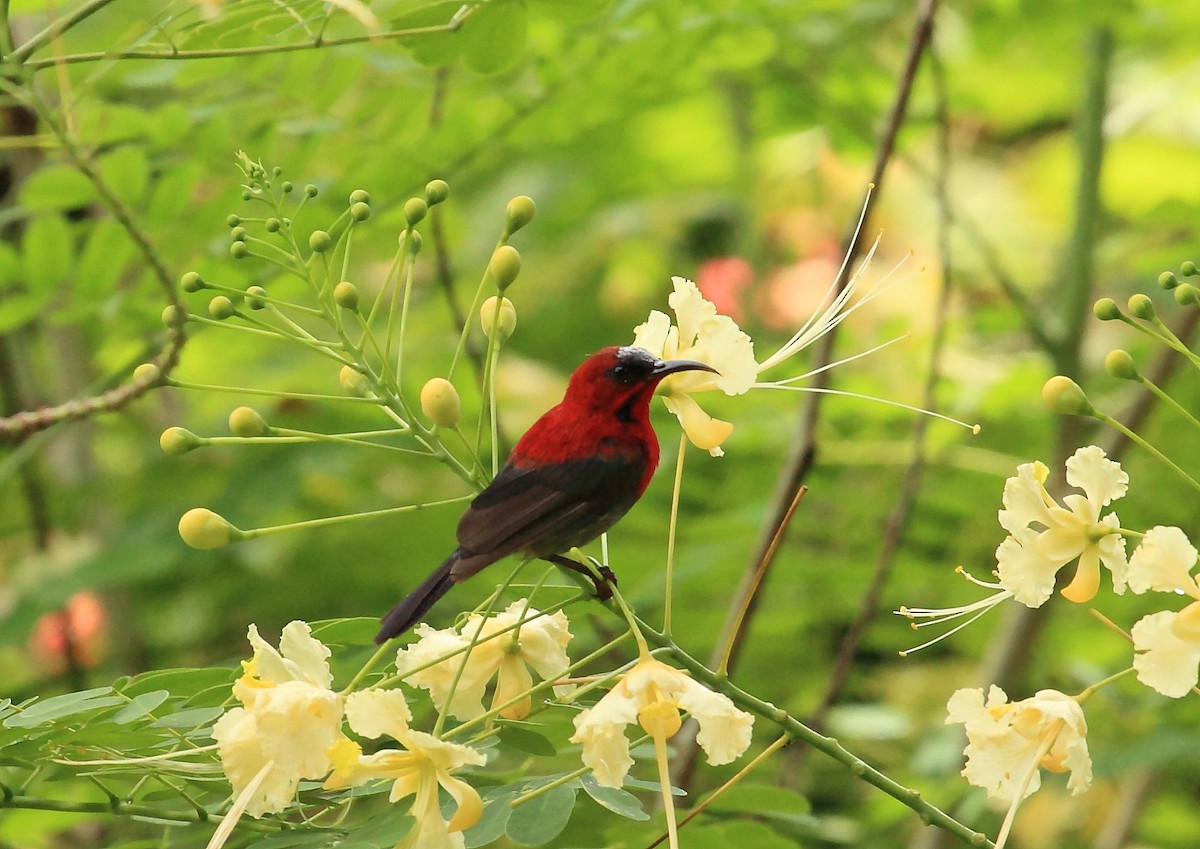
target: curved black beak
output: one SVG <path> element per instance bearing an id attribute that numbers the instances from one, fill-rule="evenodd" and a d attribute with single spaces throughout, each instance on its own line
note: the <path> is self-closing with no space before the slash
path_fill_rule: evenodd
<path id="1" fill-rule="evenodd" d="M 684 360 L 658 360 L 653 367 L 651 374 L 655 377 L 661 378 L 674 373 L 685 371 L 704 371 L 719 374 L 716 369 L 702 362 L 691 360 Z"/>

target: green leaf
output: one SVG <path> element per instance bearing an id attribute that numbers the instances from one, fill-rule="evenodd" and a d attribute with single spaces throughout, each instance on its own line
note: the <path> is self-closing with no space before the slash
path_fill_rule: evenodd
<path id="1" fill-rule="evenodd" d="M 47 291 L 64 283 L 72 265 L 73 252 L 73 241 L 69 226 L 63 217 L 56 215 L 46 215 L 34 219 L 26 228 L 21 244 L 21 260 L 26 282 L 31 291 Z"/>
<path id="2" fill-rule="evenodd" d="M 498 737 L 502 744 L 523 752 L 537 756 L 550 757 L 557 754 L 557 750 L 552 742 L 541 734 L 526 726 L 505 723 L 499 728 Z"/>
<path id="3" fill-rule="evenodd" d="M 472 849 L 490 844 L 500 839 L 503 835 L 512 812 L 511 801 L 518 795 L 518 791 L 507 789 L 493 792 L 484 798 L 484 810 L 479 821 L 463 833 L 466 849 Z"/>
<path id="4" fill-rule="evenodd" d="M 564 22 L 576 23 L 597 17 L 612 5 L 612 0 L 530 0 L 530 6 L 535 10 L 546 16 Z"/>
<path id="5" fill-rule="evenodd" d="M 0 243 L 0 289 L 6 289 L 19 282 L 22 275 L 21 261 L 15 250 L 8 243 Z"/>
<path id="6" fill-rule="evenodd" d="M 588 773 L 581 777 L 581 784 L 586 793 L 597 803 L 612 812 L 626 818 L 638 821 L 648 820 L 650 816 L 644 809 L 640 800 L 632 794 L 622 789 L 603 786 L 599 784 L 592 773 Z"/>
<path id="7" fill-rule="evenodd" d="M 221 707 L 200 707 L 187 709 L 161 717 L 150 725 L 151 728 L 195 728 L 206 724 L 221 716 L 226 711 Z"/>
<path id="8" fill-rule="evenodd" d="M 76 292 L 87 295 L 105 295 L 113 291 L 120 276 L 132 256 L 134 248 L 121 225 L 111 218 L 104 218 L 96 222 L 83 250 L 75 272 Z"/>
<path id="9" fill-rule="evenodd" d="M 21 187 L 20 202 L 23 206 L 32 211 L 62 211 L 84 207 L 94 202 L 97 198 L 94 188 L 88 178 L 74 168 L 64 165 L 51 165 L 35 171 Z"/>
<path id="10" fill-rule="evenodd" d="M 539 795 L 512 809 L 505 830 L 508 837 L 518 844 L 534 846 L 547 843 L 559 834 L 566 826 L 573 810 L 576 794 L 575 787 L 562 785 Z"/>
<path id="11" fill-rule="evenodd" d="M 811 808 L 809 801 L 802 795 L 778 786 L 758 783 L 738 783 L 709 803 L 709 810 L 766 815 L 777 814 L 789 816 L 809 814 Z"/>
<path id="12" fill-rule="evenodd" d="M 113 722 L 123 725 L 144 717 L 153 711 L 169 698 L 171 694 L 166 690 L 155 690 L 140 695 L 135 698 L 112 717 Z"/>
<path id="13" fill-rule="evenodd" d="M 174 696 L 186 698 L 213 687 L 223 685 L 231 688 L 235 675 L 234 671 L 227 668 L 214 667 L 212 668 L 180 668 L 151 671 L 133 677 L 121 689 L 124 694 L 131 697 L 157 689 L 168 689 Z"/>
<path id="14" fill-rule="evenodd" d="M 510 68 L 519 61 L 524 48 L 527 31 L 527 17 L 524 3 L 519 0 L 493 0 L 485 5 L 479 7 L 464 24 L 460 33 L 464 60 L 468 67 L 480 73 L 491 74 Z"/>
<path id="15" fill-rule="evenodd" d="M 0 300 L 0 335 L 26 324 L 42 313 L 52 298 L 53 293 L 47 292 L 27 293 L 9 294 Z"/>
<path id="16" fill-rule="evenodd" d="M 66 694 L 36 701 L 22 711 L 8 716 L 4 721 L 4 726 L 11 728 L 31 728 L 44 723 L 96 709 L 110 706 L 125 702 L 121 697 L 109 695 L 114 690 L 106 686 Z"/>
<path id="17" fill-rule="evenodd" d="M 139 205 L 145 193 L 148 180 L 148 166 L 145 153 L 140 145 L 125 145 L 105 156 L 99 162 L 99 172 L 117 197 L 132 206 Z"/>
<path id="18" fill-rule="evenodd" d="M 395 40 L 408 49 L 416 60 L 424 65 L 436 67 L 450 64 L 462 51 L 461 33 L 447 31 L 417 34 L 399 37 Z M 446 25 L 463 5 L 457 0 L 448 0 L 419 8 L 393 19 L 391 28 L 396 30 L 425 28 Z"/>
<path id="19" fill-rule="evenodd" d="M 624 783 L 627 786 L 649 791 L 661 795 L 661 785 L 657 782 L 627 777 Z M 673 796 L 685 796 L 688 794 L 683 789 L 672 786 L 671 791 Z"/>
<path id="20" fill-rule="evenodd" d="M 295 828 L 282 831 L 254 841 L 253 846 L 257 849 L 315 849 L 335 845 L 338 839 L 343 836 L 344 832 L 328 829 Z"/>
<path id="21" fill-rule="evenodd" d="M 373 817 L 360 827 L 348 832 L 342 845 L 351 844 L 372 847 L 379 849 L 391 849 L 411 831 L 415 821 L 404 806 L 391 805 L 382 813 Z"/>

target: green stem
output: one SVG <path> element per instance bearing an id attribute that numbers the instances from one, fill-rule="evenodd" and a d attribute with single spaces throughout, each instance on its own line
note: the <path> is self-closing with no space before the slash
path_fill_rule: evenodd
<path id="1" fill-rule="evenodd" d="M 631 632 L 634 636 L 638 647 L 640 660 L 650 656 L 650 651 L 646 638 L 642 632 L 639 621 L 624 599 L 618 588 L 610 585 L 612 592 L 612 596 L 629 626 Z M 669 637 L 662 638 L 669 643 Z"/>
<path id="2" fill-rule="evenodd" d="M 197 383 L 168 378 L 163 384 L 174 388 L 250 395 L 293 400 L 334 401 L 371 404 L 377 406 L 381 404 L 378 399 L 353 396 L 334 395 L 318 393 L 304 393 L 245 387 Z"/>
<path id="3" fill-rule="evenodd" d="M 1200 482 L 1198 482 L 1151 444 L 1136 433 L 1112 417 L 1099 411 L 1094 411 L 1091 416 L 1117 430 L 1133 442 L 1137 444 L 1177 474 L 1190 486 L 1200 492 Z"/>
<path id="4" fill-rule="evenodd" d="M 165 811 L 152 805 L 138 804 L 123 801 L 118 798 L 115 802 L 82 802 L 40 798 L 19 794 L 0 794 L 0 809 L 19 809 L 88 814 L 112 814 L 153 819 L 179 825 L 195 825 L 207 822 L 220 822 L 224 817 L 214 814 L 206 814 L 203 820 L 197 811 Z M 283 823 L 274 824 L 268 820 L 260 821 L 243 819 L 237 827 L 263 833 L 275 833 L 284 827 Z"/>
<path id="5" fill-rule="evenodd" d="M 1091 685 L 1085 689 L 1075 697 L 1075 701 L 1081 705 L 1097 691 L 1121 679 L 1136 670 L 1132 666 L 1119 672 L 1109 676 Z"/>
<path id="6" fill-rule="evenodd" d="M 278 525 L 245 530 L 237 529 L 234 536 L 235 542 L 302 528 L 310 528 L 349 523 L 355 521 L 414 512 L 429 508 L 461 503 L 472 498 L 472 494 L 449 499 L 342 515 L 300 521 Z"/>
<path id="7" fill-rule="evenodd" d="M 370 672 L 382 657 L 391 652 L 396 652 L 395 647 L 391 645 L 390 641 L 382 644 L 359 670 L 347 685 L 340 693 L 343 697 L 349 695 L 355 688 Z"/>
<path id="8" fill-rule="evenodd" d="M 38 49 L 60 36 L 79 23 L 113 2 L 115 0 L 89 0 L 78 8 L 61 18 L 55 20 L 20 46 L 13 50 L 8 58 L 13 63 L 22 64 Z M 47 60 L 52 63 L 56 60 Z"/>
<path id="9" fill-rule="evenodd" d="M 686 434 L 681 434 L 677 458 L 669 524 L 666 566 L 663 633 L 669 637 L 672 632 L 672 612 L 674 567 L 677 527 L 682 479 L 687 446 L 688 442 Z"/>
<path id="10" fill-rule="evenodd" d="M 1200 421 L 1196 417 L 1162 389 L 1147 378 L 1139 374 L 1136 380 L 1160 399 L 1166 403 L 1187 420 L 1200 431 Z"/>

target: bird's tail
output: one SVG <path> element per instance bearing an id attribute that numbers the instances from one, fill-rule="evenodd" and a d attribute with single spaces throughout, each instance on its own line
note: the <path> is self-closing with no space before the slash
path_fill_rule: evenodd
<path id="1" fill-rule="evenodd" d="M 450 571 L 460 557 L 457 549 L 447 560 L 405 598 L 393 607 L 381 620 L 382 626 L 375 638 L 376 644 L 381 644 L 394 637 L 400 636 L 416 624 L 420 619 L 455 583 Z"/>

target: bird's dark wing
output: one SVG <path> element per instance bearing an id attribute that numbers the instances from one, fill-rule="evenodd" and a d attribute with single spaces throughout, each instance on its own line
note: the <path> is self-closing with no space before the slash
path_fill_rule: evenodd
<path id="1" fill-rule="evenodd" d="M 593 457 L 526 468 L 511 464 L 504 467 L 494 480 L 475 500 L 463 516 L 458 527 L 458 542 L 465 557 L 455 576 L 459 580 L 508 554 L 520 550 L 538 557 L 560 552 L 589 540 L 606 530 L 630 508 L 640 494 L 645 465 L 625 458 Z"/>

